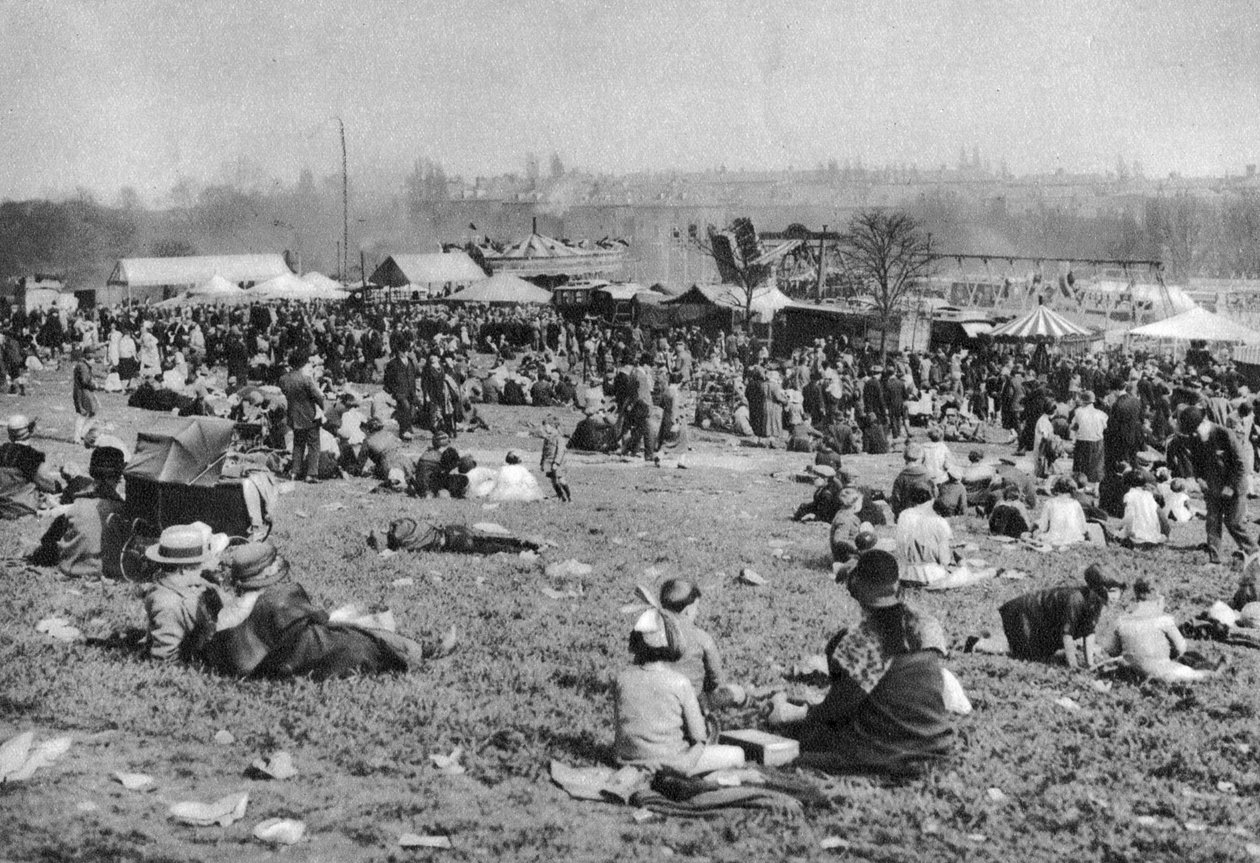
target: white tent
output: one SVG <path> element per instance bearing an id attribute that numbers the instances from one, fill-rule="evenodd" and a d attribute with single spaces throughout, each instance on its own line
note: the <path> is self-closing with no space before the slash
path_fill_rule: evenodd
<path id="1" fill-rule="evenodd" d="M 291 273 L 286 273 L 247 291 L 247 298 L 257 300 L 296 300 L 343 299 L 349 294 L 338 287 L 322 288 L 314 286 L 310 282 Z"/>
<path id="2" fill-rule="evenodd" d="M 472 284 L 445 299 L 452 302 L 502 303 L 535 304 L 546 304 L 551 302 L 551 294 L 546 290 L 538 287 L 513 274 L 507 273 L 497 273 L 489 278 Z"/>
<path id="3" fill-rule="evenodd" d="M 244 290 L 217 273 L 188 291 L 188 296 L 210 300 L 229 300 L 237 298 L 244 294 Z"/>
<path id="4" fill-rule="evenodd" d="M 1146 282 L 1136 282 L 1131 285 L 1127 282 L 1115 279 L 1100 279 L 1089 284 L 1077 286 L 1077 290 L 1090 299 L 1092 293 L 1098 299 L 1104 296 L 1111 298 L 1117 295 L 1131 296 L 1133 300 L 1140 304 L 1147 304 L 1158 313 L 1163 312 L 1168 305 L 1167 313 L 1178 315 L 1197 307 L 1197 303 L 1178 285 L 1165 285 L 1163 291 L 1158 284 Z M 1165 289 L 1167 293 L 1167 304 L 1164 299 Z"/>
<path id="5" fill-rule="evenodd" d="M 1260 344 L 1260 333 L 1196 306 L 1187 312 L 1130 330 L 1126 336 L 1169 341 L 1192 341 L 1196 340 L 1248 344 Z"/>
<path id="6" fill-rule="evenodd" d="M 350 294 L 340 283 L 321 273 L 313 271 L 305 274 L 300 278 L 305 282 L 316 292 L 316 299 L 346 299 Z"/>

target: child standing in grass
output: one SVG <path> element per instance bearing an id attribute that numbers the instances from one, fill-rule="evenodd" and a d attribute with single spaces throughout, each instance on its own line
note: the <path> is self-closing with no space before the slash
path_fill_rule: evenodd
<path id="1" fill-rule="evenodd" d="M 566 479 L 563 474 L 563 464 L 566 451 L 566 441 L 560 434 L 557 420 L 553 417 L 548 417 L 542 422 L 541 433 L 543 445 L 539 469 L 549 478 L 560 502 L 571 502 L 571 492 Z"/>

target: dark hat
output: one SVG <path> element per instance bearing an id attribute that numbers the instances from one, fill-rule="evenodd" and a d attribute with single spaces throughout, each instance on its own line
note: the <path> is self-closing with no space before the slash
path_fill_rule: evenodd
<path id="1" fill-rule="evenodd" d="M 246 543 L 229 550 L 223 557 L 228 564 L 233 583 L 239 588 L 245 590 L 259 590 L 277 583 L 284 577 L 286 567 L 272 565 L 279 561 L 283 563 L 274 544 L 268 541 Z"/>
<path id="2" fill-rule="evenodd" d="M 1116 578 L 1100 564 L 1095 563 L 1090 565 L 1085 571 L 1084 578 L 1087 585 L 1093 590 L 1099 593 L 1103 593 L 1112 588 L 1124 589 L 1127 585 L 1124 581 Z"/>
<path id="3" fill-rule="evenodd" d="M 1182 411 L 1178 418 L 1178 428 L 1181 433 L 1187 435 L 1194 433 L 1203 420 L 1203 414 L 1202 410 L 1194 406 L 1189 406 Z"/>
<path id="4" fill-rule="evenodd" d="M 376 417 L 369 417 L 363 422 L 362 427 L 365 432 L 371 433 L 383 430 L 384 426 L 383 421 Z"/>
<path id="5" fill-rule="evenodd" d="M 120 476 L 125 466 L 126 461 L 124 453 L 115 447 L 102 446 L 92 450 L 88 474 L 94 478 L 109 476 L 116 478 Z"/>
<path id="6" fill-rule="evenodd" d="M 477 467 L 477 461 L 470 455 L 464 455 L 459 459 L 458 466 L 459 473 L 467 473 Z"/>
<path id="7" fill-rule="evenodd" d="M 679 612 L 701 597 L 701 590 L 692 580 L 681 579 L 670 579 L 663 584 L 660 591 L 660 601 L 662 606 L 669 611 Z"/>
<path id="8" fill-rule="evenodd" d="M 862 554 L 848 581 L 849 593 L 862 605 L 869 608 L 891 607 L 898 604 L 899 576 L 898 563 L 891 553 L 878 549 L 872 549 Z"/>

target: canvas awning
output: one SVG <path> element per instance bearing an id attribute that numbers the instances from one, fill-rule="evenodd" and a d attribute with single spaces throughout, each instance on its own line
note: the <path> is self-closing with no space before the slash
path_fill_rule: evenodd
<path id="1" fill-rule="evenodd" d="M 504 304 L 508 303 L 521 304 L 546 304 L 551 302 L 551 293 L 509 273 L 499 273 L 487 279 L 474 283 L 445 299 L 450 302 L 471 302 Z"/>
<path id="2" fill-rule="evenodd" d="M 1249 344 L 1260 344 L 1260 333 L 1200 307 L 1196 307 L 1188 311 L 1129 331 L 1127 336 L 1174 341 L 1188 341 L 1195 340 Z"/>
<path id="3" fill-rule="evenodd" d="M 995 328 L 990 332 L 990 336 L 995 339 L 1022 340 L 1056 340 L 1076 336 L 1093 336 L 1094 331 L 1076 324 L 1045 306 L 1039 306 L 1031 312 Z"/>

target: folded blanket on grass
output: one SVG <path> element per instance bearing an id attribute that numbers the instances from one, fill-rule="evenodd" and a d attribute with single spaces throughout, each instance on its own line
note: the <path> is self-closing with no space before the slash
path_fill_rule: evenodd
<path id="1" fill-rule="evenodd" d="M 831 803 L 820 790 L 807 781 L 762 768 L 745 768 L 738 771 L 725 771 L 705 777 L 688 777 L 664 770 L 655 773 L 632 767 L 617 769 L 602 766 L 575 768 L 553 760 L 550 767 L 551 779 L 574 799 L 621 803 L 667 815 L 686 817 L 711 817 L 733 809 L 757 809 L 793 812 L 801 811 L 802 804 L 826 806 Z"/>

